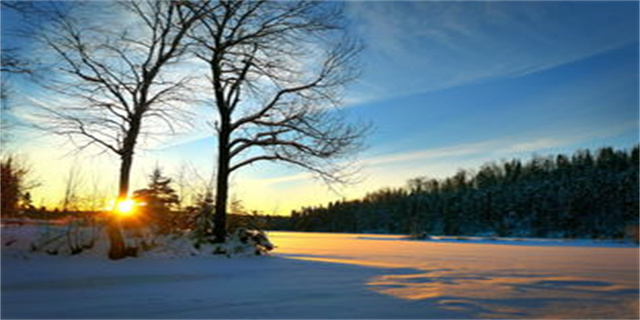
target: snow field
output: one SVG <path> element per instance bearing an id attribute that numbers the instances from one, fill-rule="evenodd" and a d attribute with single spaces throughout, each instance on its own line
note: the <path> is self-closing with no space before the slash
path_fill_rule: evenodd
<path id="1" fill-rule="evenodd" d="M 580 318 L 638 318 L 638 246 L 629 244 L 576 242 L 514 241 L 454 241 L 450 239 L 427 241 L 409 241 L 397 236 L 280 232 L 269 232 L 269 238 L 277 246 L 272 256 L 245 256 L 230 258 L 219 256 L 177 254 L 184 251 L 167 250 L 133 259 L 111 261 L 97 254 L 70 256 L 52 256 L 28 253 L 16 242 L 9 247 L 4 244 L 12 237 L 32 235 L 33 230 L 2 227 L 2 318 L 270 318 L 274 319 L 301 318 L 368 318 L 440 318 Z"/>

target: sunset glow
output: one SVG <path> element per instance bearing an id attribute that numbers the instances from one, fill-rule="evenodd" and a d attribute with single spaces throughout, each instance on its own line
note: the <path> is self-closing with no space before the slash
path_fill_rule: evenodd
<path id="1" fill-rule="evenodd" d="M 128 216 L 134 213 L 134 207 L 136 203 L 132 200 L 131 199 L 127 199 L 123 201 L 119 201 L 115 207 L 115 211 L 118 215 L 123 216 Z"/>
<path id="2" fill-rule="evenodd" d="M 106 319 L 554 319 L 640 319 L 640 0 L 435 1 L 431 0 L 324 1 L 64 0 L 0 0 L 0 318 L 27 319 L 83 318 Z"/>

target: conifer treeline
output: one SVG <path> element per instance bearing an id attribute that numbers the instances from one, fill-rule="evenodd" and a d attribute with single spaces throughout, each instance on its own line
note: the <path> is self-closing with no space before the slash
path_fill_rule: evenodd
<path id="1" fill-rule="evenodd" d="M 588 150 L 581 150 L 570 156 L 561 155 L 545 157 L 534 157 L 524 163 L 517 159 L 484 165 L 476 172 L 460 171 L 454 176 L 441 180 L 422 178 L 411 179 L 405 188 L 385 189 L 366 195 L 363 199 L 330 203 L 326 206 L 305 208 L 293 212 L 287 224 L 279 223 L 279 228 L 302 231 L 407 233 L 414 234 L 421 232 L 446 235 L 491 235 L 506 236 L 616 238 L 624 236 L 625 228 L 638 224 L 639 206 L 639 193 L 638 186 L 639 170 L 638 145 L 631 150 L 615 150 L 609 147 L 600 149 L 593 153 Z"/>

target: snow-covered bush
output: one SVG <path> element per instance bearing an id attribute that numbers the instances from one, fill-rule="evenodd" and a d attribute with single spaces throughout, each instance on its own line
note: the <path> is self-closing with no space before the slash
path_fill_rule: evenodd
<path id="1" fill-rule="evenodd" d="M 255 230 L 250 230 L 242 228 L 238 228 L 228 237 L 226 242 L 221 244 L 215 244 L 213 252 L 215 254 L 226 254 L 227 256 L 252 254 L 257 255 L 263 255 L 274 249 L 274 246 L 263 231 Z"/>

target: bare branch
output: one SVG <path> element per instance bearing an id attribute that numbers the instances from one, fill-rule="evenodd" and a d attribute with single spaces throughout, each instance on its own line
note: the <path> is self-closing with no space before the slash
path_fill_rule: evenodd
<path id="1" fill-rule="evenodd" d="M 342 167 L 336 162 L 358 148 L 365 130 L 344 123 L 344 118 L 329 107 L 339 104 L 342 88 L 357 76 L 357 57 L 360 46 L 345 34 L 338 6 L 311 1 L 220 1 L 209 4 L 211 8 L 190 34 L 195 43 L 194 55 L 208 65 L 213 106 L 217 113 L 218 153 L 216 195 L 215 235 L 218 240 L 224 240 L 224 231 L 229 175 L 237 170 L 257 162 L 270 161 L 281 162 L 311 171 L 327 182 L 345 182 Z"/>

